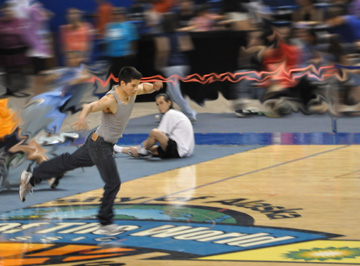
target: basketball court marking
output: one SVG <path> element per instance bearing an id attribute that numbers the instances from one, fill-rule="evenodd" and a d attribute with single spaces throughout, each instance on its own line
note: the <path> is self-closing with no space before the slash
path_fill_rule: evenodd
<path id="1" fill-rule="evenodd" d="M 0 255 L 0 265 L 74 265 L 180 265 L 255 265 L 313 265 L 360 264 L 360 231 L 357 227 L 360 182 L 358 160 L 360 156 L 360 146 L 354 145 L 325 146 L 321 145 L 300 146 L 290 145 L 272 145 L 156 174 L 124 183 L 115 205 L 115 222 L 125 230 L 122 234 L 108 239 L 96 234 L 96 214 L 102 193 L 102 188 L 7 213 L 7 218 L 0 221 Z"/>

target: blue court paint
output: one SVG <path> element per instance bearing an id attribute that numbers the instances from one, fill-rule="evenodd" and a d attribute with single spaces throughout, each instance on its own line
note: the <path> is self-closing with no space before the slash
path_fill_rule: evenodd
<path id="1" fill-rule="evenodd" d="M 266 133 L 195 133 L 195 141 L 196 145 L 276 145 L 343 145 L 360 144 L 360 133 L 345 133 L 319 132 L 299 133 L 268 132 Z M 147 138 L 148 134 L 124 134 L 123 138 L 119 140 L 118 145 L 137 145 Z"/>

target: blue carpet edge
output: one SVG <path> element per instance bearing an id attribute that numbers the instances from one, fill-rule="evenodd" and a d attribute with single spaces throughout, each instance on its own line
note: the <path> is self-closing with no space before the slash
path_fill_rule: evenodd
<path id="1" fill-rule="evenodd" d="M 353 144 L 360 144 L 360 133 L 339 132 L 335 133 L 331 132 L 317 132 L 301 133 L 266 132 L 262 133 L 195 133 L 195 144 L 198 145 L 272 145 L 276 144 L 289 145 L 330 145 Z M 117 145 L 137 145 L 147 138 L 148 134 L 124 134 L 122 138 L 118 141 Z"/>

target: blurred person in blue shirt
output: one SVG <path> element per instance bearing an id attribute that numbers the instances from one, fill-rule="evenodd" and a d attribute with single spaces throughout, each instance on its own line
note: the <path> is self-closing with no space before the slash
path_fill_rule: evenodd
<path id="1" fill-rule="evenodd" d="M 110 70 L 110 74 L 113 74 L 115 78 L 117 78 L 120 70 L 123 66 L 135 65 L 135 56 L 137 49 L 137 40 L 139 39 L 138 32 L 136 26 L 126 19 L 126 8 L 114 8 L 113 14 L 114 22 L 108 23 L 105 29 L 105 55 L 109 60 L 111 65 Z M 116 84 L 112 79 L 111 84 Z"/>

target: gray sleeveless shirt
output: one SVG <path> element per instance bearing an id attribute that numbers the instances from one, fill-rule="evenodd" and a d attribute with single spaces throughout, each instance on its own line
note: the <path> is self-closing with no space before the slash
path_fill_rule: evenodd
<path id="1" fill-rule="evenodd" d="M 125 105 L 119 99 L 117 95 L 114 90 L 117 87 L 115 87 L 106 94 L 113 94 L 117 102 L 117 110 L 115 114 L 102 112 L 101 121 L 96 131 L 96 133 L 100 136 L 106 141 L 112 143 L 117 143 L 118 139 L 122 137 L 122 133 L 123 133 L 128 123 L 135 101 L 135 97 L 131 97 L 129 103 Z"/>

